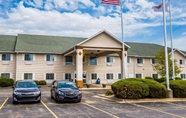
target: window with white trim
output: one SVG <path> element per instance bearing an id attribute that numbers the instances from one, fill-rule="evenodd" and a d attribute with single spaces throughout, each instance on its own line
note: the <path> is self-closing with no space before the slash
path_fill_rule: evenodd
<path id="1" fill-rule="evenodd" d="M 179 61 L 180 65 L 185 65 L 185 60 L 181 59 Z"/>
<path id="2" fill-rule="evenodd" d="M 158 79 L 158 74 L 152 74 L 152 78 L 154 79 Z"/>
<path id="3" fill-rule="evenodd" d="M 33 61 L 33 54 L 25 54 L 24 56 L 24 60 L 27 61 Z"/>
<path id="4" fill-rule="evenodd" d="M 186 79 L 186 74 L 180 74 L 180 76 L 182 79 Z"/>
<path id="5" fill-rule="evenodd" d="M 55 60 L 55 56 L 53 55 L 48 55 L 50 54 L 46 55 L 46 61 L 54 61 Z"/>
<path id="6" fill-rule="evenodd" d="M 1 73 L 1 78 L 10 78 L 10 73 Z"/>
<path id="7" fill-rule="evenodd" d="M 121 73 L 118 73 L 118 79 L 121 79 Z"/>
<path id="8" fill-rule="evenodd" d="M 65 59 L 65 64 L 68 65 L 72 65 L 73 63 L 73 57 L 71 56 L 66 56 Z"/>
<path id="9" fill-rule="evenodd" d="M 11 59 L 11 54 L 2 54 L 2 60 L 5 61 L 10 61 Z"/>
<path id="10" fill-rule="evenodd" d="M 127 63 L 130 63 L 130 57 L 127 57 Z"/>
<path id="11" fill-rule="evenodd" d="M 94 80 L 98 79 L 97 78 L 97 73 L 92 73 L 91 75 L 91 79 Z"/>
<path id="12" fill-rule="evenodd" d="M 33 78 L 33 74 L 31 73 L 24 73 L 24 80 L 32 80 Z"/>
<path id="13" fill-rule="evenodd" d="M 113 57 L 109 56 L 106 57 L 106 62 L 109 63 L 113 63 Z"/>
<path id="14" fill-rule="evenodd" d="M 142 78 L 142 74 L 136 74 L 136 78 Z"/>
<path id="15" fill-rule="evenodd" d="M 137 58 L 137 64 L 143 64 L 143 58 Z"/>
<path id="16" fill-rule="evenodd" d="M 155 64 L 156 62 L 155 58 L 152 58 L 151 61 L 152 64 Z"/>
<path id="17" fill-rule="evenodd" d="M 71 80 L 72 79 L 71 74 L 72 73 L 65 73 L 65 80 Z"/>
<path id="18" fill-rule="evenodd" d="M 97 65 L 97 57 L 90 57 L 90 65 Z"/>
<path id="19" fill-rule="evenodd" d="M 54 73 L 46 73 L 46 80 L 54 80 Z"/>
<path id="20" fill-rule="evenodd" d="M 107 73 L 106 75 L 106 79 L 113 79 L 113 73 Z"/>

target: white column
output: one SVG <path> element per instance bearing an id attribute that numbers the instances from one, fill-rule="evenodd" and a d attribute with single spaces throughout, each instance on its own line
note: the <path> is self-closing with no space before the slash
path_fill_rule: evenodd
<path id="1" fill-rule="evenodd" d="M 76 52 L 76 77 L 77 81 L 80 80 L 78 81 L 83 81 L 82 72 L 83 74 L 83 50 L 81 49 L 77 49 Z"/>

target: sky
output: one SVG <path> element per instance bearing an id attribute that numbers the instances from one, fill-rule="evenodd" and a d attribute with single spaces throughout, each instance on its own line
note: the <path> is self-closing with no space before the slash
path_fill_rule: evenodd
<path id="1" fill-rule="evenodd" d="M 94 35 L 101 31 L 105 30 L 107 31 L 120 40 L 122 40 L 121 21 L 121 13 L 120 6 L 111 5 L 105 4 L 101 4 L 101 0 L 0 0 L 0 35 L 8 35 L 27 34 L 44 35 L 61 36 L 78 37 L 89 38 Z M 163 45 L 165 44 L 164 36 L 163 19 L 163 12 L 154 12 L 152 9 L 153 6 L 161 4 L 163 2 L 160 0 L 122 0 L 123 25 L 123 29 L 124 42 L 153 43 Z M 173 39 L 173 47 L 177 49 L 186 51 L 186 4 L 185 0 L 171 0 L 172 33 Z M 170 31 L 170 27 L 169 12 L 166 13 L 167 46 L 171 47 Z"/>

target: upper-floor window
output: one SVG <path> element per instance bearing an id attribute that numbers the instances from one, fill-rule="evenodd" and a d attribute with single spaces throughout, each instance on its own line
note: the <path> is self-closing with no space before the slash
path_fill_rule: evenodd
<path id="1" fill-rule="evenodd" d="M 72 65 L 73 63 L 73 57 L 71 56 L 66 56 L 65 59 L 65 64 L 68 65 Z"/>
<path id="2" fill-rule="evenodd" d="M 156 62 L 155 58 L 152 58 L 151 61 L 152 64 L 155 64 Z"/>
<path id="3" fill-rule="evenodd" d="M 158 79 L 158 74 L 152 74 L 152 78 L 154 79 Z"/>
<path id="4" fill-rule="evenodd" d="M 94 80 L 98 79 L 97 78 L 97 73 L 92 73 L 91 75 L 91 79 Z"/>
<path id="5" fill-rule="evenodd" d="M 186 74 L 180 74 L 180 76 L 182 79 L 186 79 Z"/>
<path id="6" fill-rule="evenodd" d="M 54 55 L 46 55 L 46 61 L 54 61 Z"/>
<path id="7" fill-rule="evenodd" d="M 181 64 L 179 65 L 185 65 L 185 60 L 181 59 L 180 59 L 179 63 Z"/>
<path id="8" fill-rule="evenodd" d="M 90 57 L 90 65 L 97 65 L 97 57 Z"/>
<path id="9" fill-rule="evenodd" d="M 140 74 L 136 74 L 136 78 L 142 78 L 142 75 Z"/>
<path id="10" fill-rule="evenodd" d="M 24 57 L 26 61 L 32 61 L 33 59 L 33 54 L 25 54 L 25 57 Z"/>
<path id="11" fill-rule="evenodd" d="M 112 62 L 113 62 L 113 57 L 108 56 L 107 58 L 106 56 L 106 62 L 109 62 L 107 63 Z"/>
<path id="12" fill-rule="evenodd" d="M 31 73 L 24 73 L 24 80 L 32 80 L 33 78 L 33 74 Z"/>
<path id="13" fill-rule="evenodd" d="M 54 73 L 46 73 L 46 80 L 54 80 Z"/>
<path id="14" fill-rule="evenodd" d="M 11 59 L 11 55 L 9 54 L 2 54 L 2 60 L 5 61 L 10 61 Z"/>
<path id="15" fill-rule="evenodd" d="M 139 64 L 143 64 L 143 58 L 137 58 L 137 63 Z"/>
<path id="16" fill-rule="evenodd" d="M 113 79 L 113 73 L 107 73 L 106 75 L 106 79 Z"/>
<path id="17" fill-rule="evenodd" d="M 127 57 L 127 63 L 130 63 L 130 57 Z"/>
<path id="18" fill-rule="evenodd" d="M 1 78 L 10 78 L 10 73 L 1 73 Z"/>

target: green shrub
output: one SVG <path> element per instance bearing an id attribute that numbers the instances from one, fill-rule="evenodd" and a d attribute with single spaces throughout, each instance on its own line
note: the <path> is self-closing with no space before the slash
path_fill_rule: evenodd
<path id="1" fill-rule="evenodd" d="M 1 78 L 0 81 L 0 87 L 4 87 L 13 86 L 14 82 L 14 80 L 10 78 Z"/>
<path id="2" fill-rule="evenodd" d="M 39 80 L 34 80 L 37 85 L 39 85 Z"/>
<path id="3" fill-rule="evenodd" d="M 110 88 L 109 90 L 105 90 L 104 93 L 106 96 L 113 95 L 113 92 Z"/>
<path id="4" fill-rule="evenodd" d="M 148 85 L 143 83 L 142 80 L 143 79 L 137 79 L 131 78 L 133 79 L 125 79 L 118 81 L 111 85 L 112 90 L 116 97 L 121 98 L 133 99 L 144 98 L 149 95 L 149 90 Z"/>
<path id="5" fill-rule="evenodd" d="M 156 81 L 147 79 L 143 81 L 145 82 L 144 83 L 148 85 L 149 87 L 149 95 L 146 97 L 151 98 L 165 98 L 169 95 L 166 93 L 168 93 L 165 85 L 162 84 Z"/>
<path id="6" fill-rule="evenodd" d="M 144 78 L 147 79 L 153 79 L 153 78 L 149 76 L 148 78 L 148 76 Z"/>
<path id="7" fill-rule="evenodd" d="M 166 80 L 166 78 L 165 77 L 161 77 L 163 78 L 155 79 L 154 80 L 160 83 L 167 81 Z"/>
<path id="8" fill-rule="evenodd" d="M 183 79 L 179 77 L 175 77 L 175 80 L 183 80 Z"/>
<path id="9" fill-rule="evenodd" d="M 46 85 L 48 83 L 44 80 L 40 80 L 39 83 L 39 85 Z"/>

